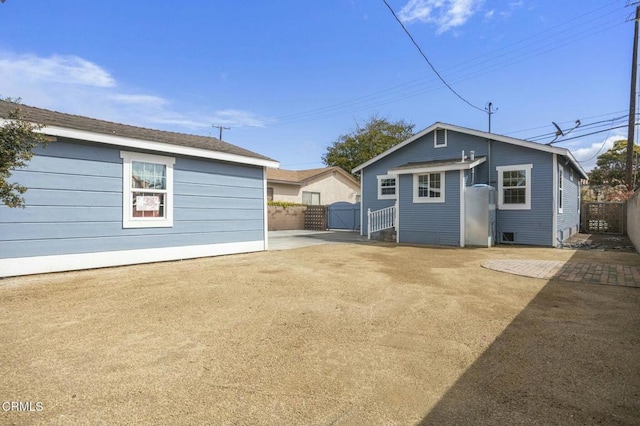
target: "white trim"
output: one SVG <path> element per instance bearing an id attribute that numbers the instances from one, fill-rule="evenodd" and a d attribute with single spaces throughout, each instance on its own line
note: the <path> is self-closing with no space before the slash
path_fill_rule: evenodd
<path id="1" fill-rule="evenodd" d="M 450 164 L 434 166 L 427 166 L 408 168 L 397 168 L 388 170 L 387 173 L 392 174 L 418 174 L 440 172 L 459 170 L 468 170 L 474 168 L 480 164 L 484 163 L 486 161 L 486 157 L 482 157 L 477 159 L 472 162 L 462 162 Z"/>
<path id="2" fill-rule="evenodd" d="M 531 193 L 533 184 L 531 176 L 532 175 L 531 170 L 533 168 L 533 164 L 521 164 L 519 165 L 497 166 L 496 169 L 498 176 L 497 175 L 498 183 L 498 209 L 503 210 L 531 210 Z M 526 181 L 525 188 L 525 204 L 504 204 L 504 196 L 502 172 L 509 171 L 517 171 L 519 170 L 525 170 L 525 177 Z"/>
<path id="3" fill-rule="evenodd" d="M 263 166 L 263 207 L 264 211 L 263 215 L 264 239 L 264 244 L 263 248 L 265 251 L 268 250 L 268 213 L 267 190 L 267 168 Z"/>
<path id="4" fill-rule="evenodd" d="M 460 176 L 460 225 L 459 229 L 460 235 L 460 247 L 465 247 L 466 241 L 466 228 L 465 205 L 465 181 L 464 176 L 465 170 L 459 170 Z"/>
<path id="5" fill-rule="evenodd" d="M 440 148 L 447 147 L 447 141 L 448 131 L 445 129 L 435 129 L 434 134 L 434 148 Z M 444 132 L 444 144 L 440 145 L 437 144 L 437 139 L 438 141 L 437 135 L 440 130 Z"/>
<path id="6" fill-rule="evenodd" d="M 365 235 L 364 218 L 365 205 L 364 202 L 365 201 L 364 196 L 364 184 L 365 180 L 364 175 L 364 171 L 362 171 L 360 178 L 360 191 L 361 195 L 360 210 L 360 224 L 361 230 L 360 235 L 363 236 Z"/>
<path id="7" fill-rule="evenodd" d="M 552 181 L 553 192 L 552 205 L 552 226 L 551 247 L 558 247 L 557 236 L 558 207 L 557 200 L 557 181 L 558 165 L 557 156 L 555 153 L 553 156 L 552 168 L 553 166 Z"/>
<path id="8" fill-rule="evenodd" d="M 241 155 L 171 144 L 151 141 L 120 136 L 110 135 L 81 130 L 72 129 L 55 126 L 47 126 L 38 132 L 49 135 L 109 144 L 129 148 L 155 151 L 164 153 L 197 157 L 244 164 L 279 168 L 279 162 L 275 161 L 249 157 Z M 1 125 L 5 120 L 0 120 Z"/>
<path id="9" fill-rule="evenodd" d="M 398 176 L 394 174 L 389 174 L 385 175 L 377 175 L 377 200 L 393 199 L 397 199 L 398 187 L 399 187 Z M 381 185 L 381 181 L 387 179 L 395 179 L 395 190 L 393 195 L 389 194 L 381 194 L 382 189 Z"/>
<path id="10" fill-rule="evenodd" d="M 563 213 L 564 199 L 564 179 L 563 175 L 564 173 L 564 169 L 562 165 L 558 164 L 557 190 L 558 192 L 558 213 Z"/>
<path id="11" fill-rule="evenodd" d="M 421 173 L 413 174 L 413 204 L 422 203 L 445 203 L 445 172 L 444 171 L 440 172 Z M 440 181 L 441 185 L 440 190 L 440 196 L 431 198 L 432 197 L 419 197 L 419 176 L 427 176 L 432 174 L 440 174 Z"/>
<path id="12" fill-rule="evenodd" d="M 260 251 L 264 251 L 264 241 L 249 241 L 245 242 L 174 247 L 89 253 L 0 259 L 0 277 L 67 271 L 135 264 L 177 260 Z"/>
<path id="13" fill-rule="evenodd" d="M 148 154 L 144 154 L 136 152 L 120 151 L 120 156 L 123 160 L 123 215 L 122 224 L 123 228 L 173 227 L 173 166 L 175 163 L 175 158 Z M 131 162 L 133 161 L 146 162 L 151 163 L 162 164 L 166 166 L 166 188 L 163 193 L 166 195 L 165 200 L 165 217 L 159 218 L 136 218 L 132 217 L 132 194 L 131 179 L 132 173 Z M 144 191 L 141 188 L 140 192 Z"/>
<path id="14" fill-rule="evenodd" d="M 400 214 L 399 209 L 400 203 L 399 201 L 400 197 L 399 193 L 400 187 L 400 176 L 397 176 L 396 181 L 397 187 L 396 191 L 397 197 L 395 201 L 395 216 L 394 221 L 396 236 L 396 243 L 400 243 L 400 220 L 399 222 Z"/>
<path id="15" fill-rule="evenodd" d="M 483 138 L 493 141 L 501 142 L 545 152 L 553 153 L 567 157 L 574 167 L 584 179 L 589 178 L 587 174 L 569 150 L 563 148 L 550 146 L 528 141 L 462 127 L 440 122 L 436 122 L 427 128 L 381 154 L 362 164 L 353 169 L 352 172 L 355 173 L 409 144 L 434 130 L 439 128 Z"/>

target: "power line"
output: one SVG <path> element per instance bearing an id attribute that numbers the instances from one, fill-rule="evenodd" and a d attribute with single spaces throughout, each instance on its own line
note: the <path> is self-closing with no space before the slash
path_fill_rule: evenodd
<path id="1" fill-rule="evenodd" d="M 300 122 L 324 119 L 388 104 L 427 93 L 436 90 L 439 86 L 430 86 L 423 89 L 418 88 L 438 80 L 434 78 L 423 82 L 423 79 L 414 80 L 350 100 L 307 111 L 282 116 L 277 119 L 280 126 L 286 122 Z M 612 19 L 582 31 L 575 31 L 573 26 L 562 32 L 570 31 L 570 35 L 559 40 L 555 40 L 553 44 L 546 44 L 540 47 L 531 48 L 536 44 L 553 36 L 542 37 L 537 41 L 498 56 L 504 56 L 515 53 L 521 50 L 526 50 L 523 54 L 497 62 L 452 80 L 454 83 L 472 79 L 490 72 L 496 69 L 516 64 L 547 53 L 572 43 L 608 30 L 612 27 L 611 23 L 620 21 L 618 16 Z M 561 27 L 568 22 L 574 21 L 584 16 L 603 8 L 601 7 L 564 23 L 553 28 Z M 453 70 L 473 60 L 469 60 L 447 69 Z M 488 62 L 489 58 L 475 62 L 479 65 Z M 466 66 L 465 70 L 470 71 L 473 67 Z M 540 35 L 549 31 L 548 29 L 537 34 Z M 522 41 L 536 37 L 532 36 Z M 511 46 L 521 43 L 518 42 L 510 45 Z M 613 12 L 599 16 L 609 15 Z"/>
<path id="2" fill-rule="evenodd" d="M 612 130 L 627 127 L 627 125 L 623 125 L 619 126 L 609 128 L 581 135 L 576 136 L 562 140 L 561 142 L 565 142 L 571 140 L 577 139 L 588 136 L 601 133 Z"/>
<path id="3" fill-rule="evenodd" d="M 413 43 L 432 70 L 446 87 L 454 94 L 460 99 L 473 108 L 485 112 L 484 109 L 474 105 L 464 98 L 449 85 L 440 74 L 432 64 L 420 47 L 411 34 L 393 10 L 386 0 L 383 1 L 396 20 L 403 29 L 407 35 Z"/>
<path id="4" fill-rule="evenodd" d="M 499 69 L 517 64 L 611 29 L 614 23 L 624 24 L 623 19 L 616 15 L 622 10 L 601 11 L 619 2 L 613 1 L 603 5 L 518 41 L 445 69 L 451 71 L 464 67 L 464 74 L 454 79 L 448 78 L 449 82 L 453 84 L 472 79 Z M 435 76 L 431 78 L 422 78 L 413 80 L 368 94 L 334 104 L 277 117 L 273 125 L 278 126 L 294 123 L 321 120 L 365 110 L 380 106 L 398 102 L 434 91 L 442 87 L 441 83 Z M 549 43 L 547 40 L 567 32 L 567 36 Z M 584 19 L 597 12 L 597 16 L 590 19 Z M 613 19 L 602 19 L 616 13 Z M 500 50 L 505 53 L 496 55 Z M 430 83 L 439 82 L 435 86 Z M 496 61 L 499 57 L 505 59 Z"/>
<path id="5" fill-rule="evenodd" d="M 578 132 L 584 131 L 591 127 L 596 126 L 601 127 L 604 125 L 601 123 L 610 123 L 609 126 L 611 126 L 616 122 L 614 121 L 619 121 L 627 118 L 628 114 L 611 119 L 598 121 L 591 123 L 583 124 Z M 536 141 L 550 137 L 556 135 L 556 132 L 552 132 L 524 139 L 530 141 Z M 565 138 L 561 140 L 557 142 L 560 142 L 566 140 Z"/>

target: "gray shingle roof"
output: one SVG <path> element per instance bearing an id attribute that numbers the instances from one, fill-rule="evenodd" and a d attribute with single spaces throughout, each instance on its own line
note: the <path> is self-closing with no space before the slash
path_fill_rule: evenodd
<path id="1" fill-rule="evenodd" d="M 276 161 L 267 157 L 212 137 L 193 135 L 145 128 L 117 123 L 76 115 L 68 114 L 0 100 L 0 118 L 8 118 L 9 113 L 17 107 L 21 108 L 27 120 L 48 126 L 54 126 L 103 134 L 130 138 L 214 151 L 265 160 Z"/>

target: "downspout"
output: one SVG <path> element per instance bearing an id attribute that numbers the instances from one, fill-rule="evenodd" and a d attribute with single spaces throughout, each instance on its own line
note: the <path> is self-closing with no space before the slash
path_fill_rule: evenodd
<path id="1" fill-rule="evenodd" d="M 488 179 L 487 183 L 490 187 L 491 185 L 491 175 L 492 171 L 491 167 L 492 161 L 491 162 L 492 156 L 491 152 L 492 142 L 490 138 L 488 141 L 488 153 L 487 157 L 488 169 Z"/>

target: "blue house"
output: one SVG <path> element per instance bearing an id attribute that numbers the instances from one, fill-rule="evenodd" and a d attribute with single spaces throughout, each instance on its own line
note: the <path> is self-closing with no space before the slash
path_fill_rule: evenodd
<path id="1" fill-rule="evenodd" d="M 394 229 L 396 242 L 458 246 L 478 245 L 490 246 L 496 243 L 554 246 L 579 230 L 580 180 L 588 177 L 569 150 L 438 122 L 354 169 L 361 175 L 362 210 L 361 233 L 365 235 Z"/>
<path id="2" fill-rule="evenodd" d="M 278 167 L 277 161 L 213 138 L 154 130 L 50 111 L 21 105 L 29 120 L 47 125 L 42 131 L 54 140 L 44 148 L 38 148 L 26 168 L 13 171 L 10 179 L 27 187 L 26 208 L 10 208 L 0 204 L 0 276 L 9 276 L 201 257 L 267 250 L 266 167 Z M 18 105 L 0 100 L 0 124 Z"/>

